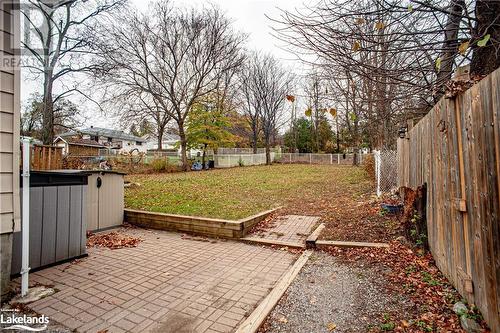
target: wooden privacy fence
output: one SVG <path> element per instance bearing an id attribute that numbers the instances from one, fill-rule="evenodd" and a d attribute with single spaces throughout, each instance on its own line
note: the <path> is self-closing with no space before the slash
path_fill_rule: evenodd
<path id="1" fill-rule="evenodd" d="M 500 236 L 499 232 L 500 216 L 500 116 L 500 70 L 497 70 L 464 93 L 452 99 L 441 99 L 428 114 L 409 131 L 406 139 L 398 139 L 398 185 L 415 188 L 427 182 L 427 223 L 429 245 L 438 266 L 460 292 L 469 302 L 477 305 L 493 332 L 500 332 L 500 290 L 499 286 L 500 272 Z"/>
<path id="2" fill-rule="evenodd" d="M 45 145 L 33 145 L 31 148 L 31 169 L 40 171 L 45 170 L 53 170 L 62 169 L 62 147 L 51 146 Z M 21 169 L 22 167 L 22 159 L 21 162 Z"/>

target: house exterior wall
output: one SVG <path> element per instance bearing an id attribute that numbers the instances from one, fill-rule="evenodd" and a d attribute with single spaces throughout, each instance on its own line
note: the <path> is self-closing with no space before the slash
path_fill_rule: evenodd
<path id="1" fill-rule="evenodd" d="M 116 147 L 116 151 L 123 153 L 129 152 L 134 149 L 136 149 L 140 152 L 147 152 L 148 147 L 145 141 L 141 145 L 137 145 L 135 141 L 130 141 L 114 138 L 109 142 L 107 137 L 103 136 L 99 136 L 98 143 L 110 148 Z M 93 139 L 94 137 L 90 135 L 86 134 L 81 136 L 84 139 Z"/>
<path id="2" fill-rule="evenodd" d="M 14 67 L 14 49 L 19 47 L 19 11 L 4 6 L 0 6 L 0 53 L 0 294 L 7 292 L 7 287 L 10 280 L 10 272 L 12 248 L 12 232 L 20 229 L 19 179 L 19 149 L 20 103 L 20 70 Z"/>

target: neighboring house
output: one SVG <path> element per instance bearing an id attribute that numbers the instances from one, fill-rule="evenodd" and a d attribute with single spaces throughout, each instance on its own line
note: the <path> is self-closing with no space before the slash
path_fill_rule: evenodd
<path id="1" fill-rule="evenodd" d="M 0 293 L 3 297 L 8 290 L 7 286 L 10 280 L 12 253 L 13 232 L 20 229 L 19 162 L 20 114 L 20 70 L 13 65 L 17 63 L 17 57 L 14 58 L 14 48 L 19 48 L 19 10 L 12 10 L 12 0 L 9 6 L 0 6 L 0 39 L 3 43 L 0 43 L 0 150 Z"/>
<path id="2" fill-rule="evenodd" d="M 65 156 L 99 156 L 99 150 L 106 147 L 94 140 L 88 139 L 84 139 L 68 137 L 64 138 L 58 136 L 54 141 L 54 145 L 58 146 L 63 148 L 62 153 Z"/>
<path id="3" fill-rule="evenodd" d="M 129 134 L 122 131 L 97 127 L 91 126 L 91 127 L 69 132 L 63 133 L 58 136 L 63 139 L 69 138 L 78 139 L 92 140 L 115 152 L 129 152 L 136 149 L 140 152 L 146 152 L 147 150 L 146 139 Z"/>
<path id="4" fill-rule="evenodd" d="M 180 150 L 180 138 L 178 135 L 169 133 L 165 133 L 162 140 L 162 150 Z M 143 137 L 147 142 L 147 150 L 157 150 L 158 148 L 158 143 L 156 138 L 150 135 L 147 135 Z"/>

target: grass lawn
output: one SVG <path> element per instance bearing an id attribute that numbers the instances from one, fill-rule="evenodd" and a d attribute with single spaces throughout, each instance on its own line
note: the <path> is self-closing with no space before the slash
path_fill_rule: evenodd
<path id="1" fill-rule="evenodd" d="M 356 196 L 367 191 L 372 186 L 363 169 L 348 166 L 316 165 L 304 165 L 298 164 L 286 165 L 277 164 L 270 166 L 262 166 L 246 167 L 197 172 L 138 175 L 127 175 L 127 180 L 141 185 L 127 189 L 125 195 L 125 203 L 128 208 L 178 214 L 230 219 L 240 219 L 262 211 L 280 206 L 291 208 L 320 205 L 335 200 L 336 196 Z"/>

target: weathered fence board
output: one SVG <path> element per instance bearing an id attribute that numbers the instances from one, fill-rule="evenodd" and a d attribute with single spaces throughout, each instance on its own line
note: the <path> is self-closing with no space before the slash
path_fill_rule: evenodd
<path id="1" fill-rule="evenodd" d="M 31 169 L 39 171 L 48 170 L 53 170 L 62 169 L 62 147 L 41 145 L 33 145 L 31 148 Z M 22 164 L 20 167 L 22 168 Z"/>
<path id="2" fill-rule="evenodd" d="M 409 131 L 406 139 L 398 139 L 398 185 L 415 188 L 424 183 L 428 184 L 427 221 L 429 245 L 438 266 L 467 300 L 478 306 L 493 332 L 500 332 L 500 289 L 498 285 L 500 277 L 500 235 L 499 231 L 500 217 L 500 71 L 499 69 L 461 95 L 451 99 L 441 99 L 428 114 Z"/>

